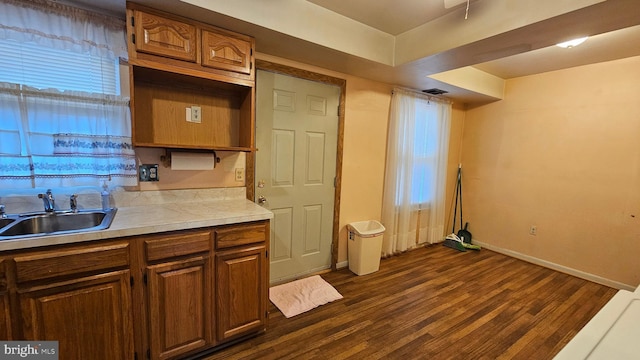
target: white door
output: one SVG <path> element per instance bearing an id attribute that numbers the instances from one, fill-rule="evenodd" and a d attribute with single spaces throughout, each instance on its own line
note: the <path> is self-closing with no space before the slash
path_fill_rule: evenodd
<path id="1" fill-rule="evenodd" d="M 324 269 L 330 268 L 335 186 L 334 188 L 337 146 L 339 87 L 259 70 L 257 74 L 256 154 L 255 193 L 257 203 L 262 196 L 267 200 L 261 204 L 275 213 L 271 224 L 270 273 L 271 282 L 279 282 Z"/>

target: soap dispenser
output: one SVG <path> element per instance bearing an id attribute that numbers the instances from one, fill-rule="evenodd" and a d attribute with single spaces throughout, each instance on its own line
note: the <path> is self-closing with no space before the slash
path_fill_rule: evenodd
<path id="1" fill-rule="evenodd" d="M 110 201 L 109 197 L 110 195 L 109 191 L 108 186 L 104 181 L 102 187 L 103 189 L 101 193 L 101 199 L 102 209 L 107 211 L 110 207 Z"/>

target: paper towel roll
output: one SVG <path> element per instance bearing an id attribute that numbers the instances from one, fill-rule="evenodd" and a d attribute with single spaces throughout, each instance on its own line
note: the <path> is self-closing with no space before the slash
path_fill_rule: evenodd
<path id="1" fill-rule="evenodd" d="M 213 153 L 202 153 L 180 152 L 171 152 L 171 170 L 213 170 L 215 163 L 215 158 Z"/>

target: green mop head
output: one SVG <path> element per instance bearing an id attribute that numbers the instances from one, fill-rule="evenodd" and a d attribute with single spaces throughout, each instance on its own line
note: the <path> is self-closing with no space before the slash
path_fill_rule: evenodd
<path id="1" fill-rule="evenodd" d="M 478 245 L 475 245 L 467 243 L 462 242 L 461 246 L 462 245 L 465 249 L 475 250 L 479 250 L 478 251 L 482 248 Z"/>

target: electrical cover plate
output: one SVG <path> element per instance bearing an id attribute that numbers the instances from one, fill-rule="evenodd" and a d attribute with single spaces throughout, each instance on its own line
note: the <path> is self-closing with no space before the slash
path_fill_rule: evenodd
<path id="1" fill-rule="evenodd" d="M 158 164 L 143 164 L 139 166 L 139 180 L 142 181 L 159 181 L 158 172 Z"/>

